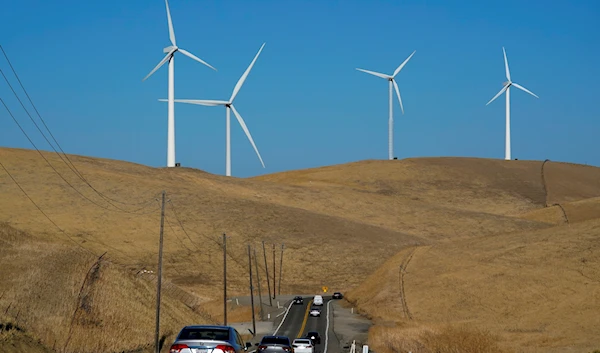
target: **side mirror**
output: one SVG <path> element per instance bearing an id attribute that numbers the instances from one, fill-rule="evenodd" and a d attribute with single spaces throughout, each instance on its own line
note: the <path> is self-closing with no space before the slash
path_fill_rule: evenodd
<path id="1" fill-rule="evenodd" d="M 246 348 L 248 348 L 252 347 L 252 343 L 250 342 L 246 342 Z"/>

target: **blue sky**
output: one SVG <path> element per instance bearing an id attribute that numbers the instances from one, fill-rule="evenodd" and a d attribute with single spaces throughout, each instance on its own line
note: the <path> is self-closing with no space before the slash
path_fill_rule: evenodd
<path id="1" fill-rule="evenodd" d="M 179 54 L 175 62 L 175 98 L 228 99 L 236 82 L 264 41 L 266 45 L 234 104 L 247 123 L 267 166 L 264 170 L 239 125 L 232 119 L 232 175 L 247 176 L 361 160 L 387 158 L 387 81 L 356 71 L 356 66 L 389 74 L 414 50 L 418 51 L 397 77 L 406 114 L 394 100 L 395 134 L 395 155 L 401 158 L 427 156 L 464 156 L 504 158 L 504 98 L 485 106 L 505 81 L 501 46 L 506 46 L 512 79 L 536 93 L 540 99 L 512 89 L 512 158 L 563 161 L 600 165 L 595 138 L 600 127 L 600 109 L 597 103 L 600 54 L 600 25 L 595 21 L 600 14 L 598 1 L 448 1 L 440 0 L 398 1 L 169 1 L 178 44 L 218 68 L 217 73 Z M 140 81 L 163 58 L 162 49 L 169 44 L 165 6 L 162 0 L 47 1 L 22 0 L 3 3 L 0 18 L 0 41 L 37 106 L 64 149 L 69 153 L 131 161 L 157 167 L 166 164 L 167 105 L 157 100 L 167 96 L 167 65 L 146 81 Z M 176 160 L 184 165 L 223 175 L 225 170 L 225 108 L 176 104 Z M 4 110 L 0 109 L 0 146 L 32 148 Z M 0 94 L 41 148 L 49 149 L 1 79 Z M 5 59 L 0 56 L 0 67 L 16 85 Z"/>

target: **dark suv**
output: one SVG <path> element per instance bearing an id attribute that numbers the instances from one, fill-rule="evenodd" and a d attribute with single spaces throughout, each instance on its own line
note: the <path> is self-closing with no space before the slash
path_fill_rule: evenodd
<path id="1" fill-rule="evenodd" d="M 169 352 L 173 353 L 187 352 L 194 351 L 192 352 L 220 350 L 226 353 L 244 353 L 253 345 L 249 342 L 244 343 L 240 334 L 235 328 L 228 326 L 195 325 L 193 326 L 185 326 L 179 333 L 173 344 L 171 346 Z"/>
<path id="2" fill-rule="evenodd" d="M 292 353 L 293 351 L 289 337 L 283 336 L 264 336 L 258 345 L 256 353 Z"/>
<path id="3" fill-rule="evenodd" d="M 299 304 L 303 304 L 303 298 L 300 296 L 296 296 L 293 300 L 294 305 Z"/>
<path id="4" fill-rule="evenodd" d="M 318 332 L 314 331 L 309 331 L 311 332 L 308 332 L 305 338 L 310 339 L 315 345 L 321 343 L 321 338 Z"/>

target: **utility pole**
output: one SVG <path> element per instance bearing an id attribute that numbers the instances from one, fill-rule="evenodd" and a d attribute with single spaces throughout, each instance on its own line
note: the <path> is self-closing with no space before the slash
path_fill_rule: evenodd
<path id="1" fill-rule="evenodd" d="M 227 234 L 223 233 L 223 267 L 224 265 L 223 272 L 223 289 L 224 297 L 223 302 L 224 308 L 223 306 L 224 312 L 224 326 L 227 326 L 227 271 L 226 250 L 226 235 Z"/>
<path id="2" fill-rule="evenodd" d="M 273 254 L 273 299 L 276 299 L 276 265 L 275 267 L 276 258 L 275 245 L 273 242 L 272 246 Z"/>
<path id="3" fill-rule="evenodd" d="M 249 271 L 250 291 L 252 314 L 252 321 L 253 329 L 252 333 L 254 338 L 256 335 L 256 330 L 255 313 L 254 298 L 253 293 L 253 289 L 252 268 L 252 264 L 251 257 L 250 246 L 248 243 L 248 249 Z"/>
<path id="4" fill-rule="evenodd" d="M 270 306 L 274 305 L 272 303 L 271 291 L 270 286 L 270 279 L 268 269 L 266 254 L 265 246 L 265 242 L 263 240 L 262 242 L 263 252 L 264 258 L 266 275 L 266 279 L 268 286 L 268 292 L 270 304 Z"/>
<path id="5" fill-rule="evenodd" d="M 256 252 L 255 248 L 253 249 L 254 253 L 254 258 L 256 270 L 258 288 L 258 292 L 260 305 L 260 312 L 261 320 L 265 319 L 264 318 L 264 312 L 262 298 L 261 292 L 260 273 L 258 265 Z"/>
<path id="6" fill-rule="evenodd" d="M 163 242 L 164 224 L 165 202 L 166 193 L 163 189 L 162 196 L 161 214 L 160 225 L 159 255 L 158 264 L 157 293 L 156 300 L 156 315 L 155 338 L 155 353 L 160 353 L 159 341 L 160 321 L 160 306 L 161 296 L 162 274 Z"/>
<path id="7" fill-rule="evenodd" d="M 283 261 L 283 257 L 284 245 L 282 242 L 281 249 L 280 264 L 279 283 L 278 290 L 278 294 L 281 295 L 281 285 L 282 275 Z"/>

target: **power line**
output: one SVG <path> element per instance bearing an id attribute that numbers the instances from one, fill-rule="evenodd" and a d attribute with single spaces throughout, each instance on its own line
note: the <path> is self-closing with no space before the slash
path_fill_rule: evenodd
<path id="1" fill-rule="evenodd" d="M 65 230 L 64 230 L 53 221 L 41 208 L 31 197 L 17 181 L 3 164 L 0 161 L 0 165 L 7 174 L 23 193 L 31 202 L 44 216 L 46 218 L 62 233 L 72 242 L 87 252 L 97 257 L 99 256 L 92 251 L 84 247 L 68 235 Z"/>
<path id="2" fill-rule="evenodd" d="M 111 201 L 125 205 L 130 205 L 135 206 L 150 203 L 152 200 L 145 201 L 137 203 L 128 203 L 113 199 L 105 195 L 92 186 L 89 182 L 77 168 L 75 165 L 64 151 L 54 136 L 39 112 L 21 81 L 16 71 L 2 46 L 0 44 L 0 48 L 12 71 L 37 115 L 56 144 L 61 151 L 65 158 L 59 153 L 35 121 L 10 83 L 4 72 L 0 69 L 1 74 L 15 96 L 39 132 L 54 151 L 76 176 L 77 176 L 95 192 L 114 207 L 122 211 L 128 212 L 109 202 Z"/>
<path id="3" fill-rule="evenodd" d="M 188 239 L 197 250 L 200 251 L 200 248 L 194 243 L 186 230 L 183 225 L 176 212 L 175 207 L 170 199 L 168 202 L 170 205 L 173 211 L 173 213 L 179 225 Z"/>
<path id="4" fill-rule="evenodd" d="M 36 145 L 29 136 L 15 117 L 3 99 L 0 96 L 0 101 L 18 127 L 38 153 L 52 169 L 58 176 L 74 190 L 85 199 L 90 202 L 101 208 L 106 210 L 118 212 L 118 211 L 109 208 L 96 202 L 85 195 L 81 191 L 76 188 L 53 166 Z M 131 211 L 120 209 L 119 210 L 123 212 L 142 215 L 138 212 L 150 206 L 144 206 L 135 211 Z M 148 214 L 155 211 L 153 211 L 146 213 L 141 213 L 143 214 Z M 113 205 L 113 206 L 118 208 L 117 206 Z"/>

